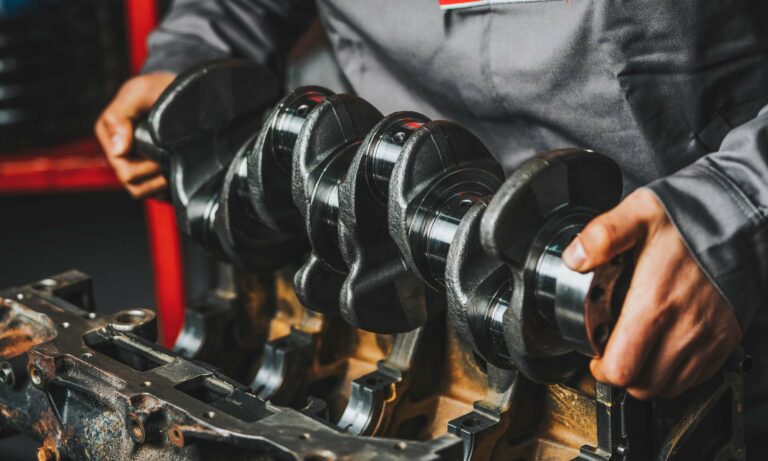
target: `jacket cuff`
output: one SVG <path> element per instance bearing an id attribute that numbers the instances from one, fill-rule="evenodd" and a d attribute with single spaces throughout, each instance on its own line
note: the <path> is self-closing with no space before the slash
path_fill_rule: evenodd
<path id="1" fill-rule="evenodd" d="M 743 331 L 747 329 L 756 311 L 760 306 L 768 291 L 764 278 L 768 270 L 768 233 L 765 218 L 755 206 L 727 175 L 708 158 L 704 158 L 671 176 L 652 182 L 648 187 L 657 196 L 697 262 L 733 309 Z"/>
<path id="2" fill-rule="evenodd" d="M 226 52 L 192 42 L 185 42 L 175 41 L 172 43 L 168 43 L 161 46 L 151 46 L 149 56 L 142 69 L 143 74 L 158 72 L 169 72 L 177 75 L 182 73 L 205 62 L 221 59 L 229 57 Z"/>

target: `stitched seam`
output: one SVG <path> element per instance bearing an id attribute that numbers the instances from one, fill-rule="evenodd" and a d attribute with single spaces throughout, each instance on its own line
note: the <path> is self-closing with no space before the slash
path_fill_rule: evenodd
<path id="1" fill-rule="evenodd" d="M 713 178 L 723 187 L 745 216 L 760 227 L 768 226 L 768 219 L 759 209 L 734 182 L 731 178 L 726 175 L 714 162 L 707 158 L 706 163 L 701 165 L 704 170 L 710 172 Z"/>

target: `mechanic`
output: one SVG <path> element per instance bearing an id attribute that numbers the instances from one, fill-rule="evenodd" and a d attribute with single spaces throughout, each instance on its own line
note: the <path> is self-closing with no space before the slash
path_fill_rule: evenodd
<path id="1" fill-rule="evenodd" d="M 588 271 L 633 248 L 637 253 L 637 267 L 623 310 L 603 356 L 592 361 L 591 370 L 597 380 L 624 388 L 636 398 L 673 397 L 713 376 L 740 341 L 755 360 L 755 370 L 747 376 L 748 432 L 768 434 L 768 412 L 759 408 L 768 398 L 768 307 L 768 25 L 768 1 L 637 0 L 631 1 L 575 0 L 176 0 L 167 18 L 150 38 L 150 56 L 142 75 L 127 82 L 97 122 L 96 132 L 118 177 L 133 196 L 141 198 L 159 193 L 167 186 L 156 164 L 129 156 L 133 120 L 149 109 L 176 74 L 207 60 L 228 57 L 248 58 L 284 72 L 287 52 L 319 12 L 340 65 L 353 90 L 385 113 L 407 109 L 462 123 L 480 136 L 509 172 L 533 154 L 571 146 L 587 148 L 612 156 L 625 172 L 626 197 L 620 205 L 591 222 L 563 255 L 573 270 Z"/>

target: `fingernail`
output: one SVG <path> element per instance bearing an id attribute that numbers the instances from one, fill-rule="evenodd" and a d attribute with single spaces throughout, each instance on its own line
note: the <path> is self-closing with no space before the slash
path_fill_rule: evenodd
<path id="1" fill-rule="evenodd" d="M 587 257 L 584 247 L 578 239 L 570 244 L 563 253 L 562 258 L 567 266 L 573 270 L 579 270 L 586 261 Z"/>
<path id="2" fill-rule="evenodd" d="M 125 142 L 122 136 L 116 135 L 111 138 L 111 149 L 113 154 L 120 154 L 124 152 L 125 146 Z"/>

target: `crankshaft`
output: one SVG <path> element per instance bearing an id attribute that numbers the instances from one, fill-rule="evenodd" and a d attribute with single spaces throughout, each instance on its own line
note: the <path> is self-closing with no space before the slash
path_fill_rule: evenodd
<path id="1" fill-rule="evenodd" d="M 305 258 L 295 276 L 295 290 L 306 308 L 341 317 L 353 326 L 378 333 L 401 333 L 421 326 L 448 305 L 452 321 L 465 340 L 488 361 L 500 367 L 515 367 L 537 382 L 560 382 L 584 368 L 585 355 L 598 355 L 608 339 L 631 274 L 630 258 L 621 258 L 590 274 L 579 274 L 566 268 L 561 259 L 562 251 L 588 221 L 617 204 L 622 194 L 621 170 L 610 158 L 590 151 L 574 149 L 536 155 L 506 179 L 502 167 L 477 137 L 454 122 L 430 120 L 427 116 L 407 111 L 385 117 L 361 97 L 336 94 L 320 87 L 302 87 L 285 96 L 267 115 L 260 92 L 270 90 L 271 77 L 259 67 L 230 62 L 210 65 L 177 80 L 161 98 L 146 122 L 138 124 L 139 154 L 161 159 L 170 180 L 173 201 L 188 233 L 209 250 L 248 271 L 270 271 Z M 209 105 L 229 108 L 213 110 L 215 122 L 196 129 L 192 113 L 209 111 Z M 226 86 L 249 89 L 245 92 L 218 90 Z M 255 95 L 242 104 L 243 94 Z"/>
<path id="2" fill-rule="evenodd" d="M 160 163 L 182 231 L 216 257 L 250 274 L 237 273 L 226 264 L 218 287 L 201 303 L 187 309 L 184 332 L 171 353 L 154 344 L 154 317 L 148 309 L 134 309 L 106 316 L 95 314 L 89 278 L 74 271 L 0 293 L 6 347 L 0 350 L 0 426 L 29 433 L 43 442 L 38 453 L 50 457 L 122 459 L 407 459 L 555 459 L 606 460 L 743 458 L 743 356 L 730 359 L 715 378 L 673 400 L 634 401 L 625 391 L 594 382 L 586 372 L 587 357 L 601 355 L 611 334 L 633 274 L 633 255 L 628 253 L 587 274 L 571 271 L 562 260 L 563 251 L 589 221 L 618 204 L 623 191 L 621 169 L 608 157 L 585 149 L 566 149 L 537 155 L 507 174 L 477 136 L 458 124 L 413 112 L 399 112 L 386 116 L 360 97 L 306 85 L 281 98 L 279 80 L 261 66 L 230 60 L 210 63 L 177 78 L 135 130 L 135 152 Z"/>

